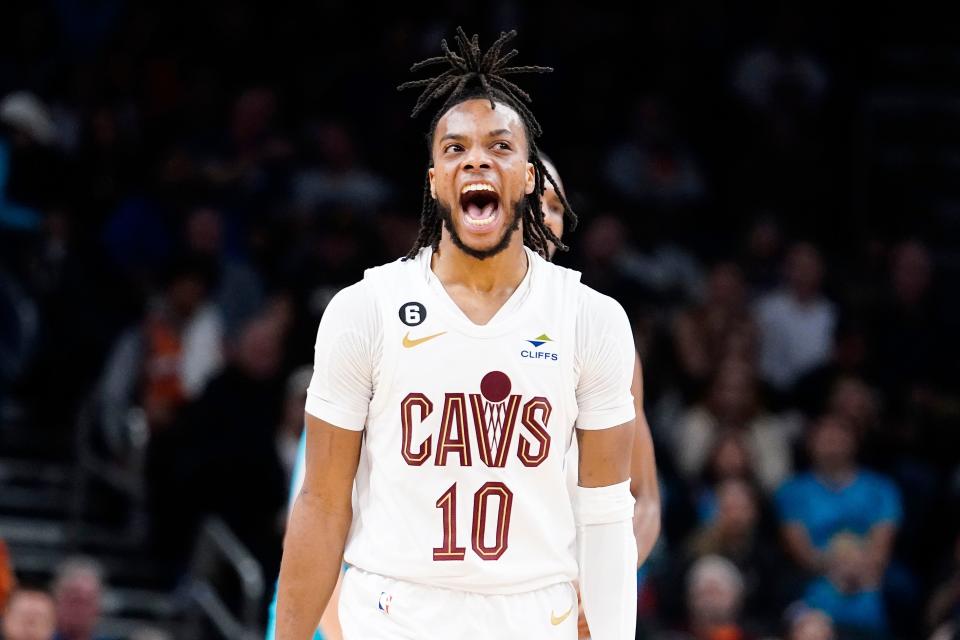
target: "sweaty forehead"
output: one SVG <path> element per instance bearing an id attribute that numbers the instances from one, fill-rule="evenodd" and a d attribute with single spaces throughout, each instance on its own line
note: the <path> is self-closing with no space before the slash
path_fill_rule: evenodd
<path id="1" fill-rule="evenodd" d="M 439 140 L 446 136 L 485 137 L 495 132 L 509 131 L 513 140 L 526 142 L 526 133 L 522 119 L 512 107 L 495 100 L 495 108 L 491 108 L 489 99 L 479 98 L 465 101 L 450 108 L 438 121 L 434 139 Z"/>

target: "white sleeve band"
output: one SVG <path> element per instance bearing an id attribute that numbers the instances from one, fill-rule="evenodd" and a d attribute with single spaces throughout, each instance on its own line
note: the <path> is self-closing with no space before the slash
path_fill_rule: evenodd
<path id="1" fill-rule="evenodd" d="M 601 487 L 589 488 L 576 486 L 573 504 L 576 522 L 580 526 L 612 523 L 632 519 L 634 510 L 635 500 L 630 492 L 630 479 L 617 484 Z"/>
<path id="2" fill-rule="evenodd" d="M 637 605 L 637 584 L 636 580 L 637 548 L 632 526 L 634 500 L 629 491 L 629 481 L 612 486 L 595 488 L 576 487 L 575 496 L 575 513 L 577 520 L 577 544 L 581 598 L 593 640 L 630 640 L 635 637 Z"/>

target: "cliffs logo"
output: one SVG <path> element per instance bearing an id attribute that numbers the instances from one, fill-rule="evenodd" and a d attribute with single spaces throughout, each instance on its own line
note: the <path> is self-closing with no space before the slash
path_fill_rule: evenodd
<path id="1" fill-rule="evenodd" d="M 539 361 L 554 362 L 559 360 L 559 355 L 549 350 L 549 343 L 554 341 L 545 333 L 533 339 L 531 339 L 525 341 L 534 347 L 532 349 L 526 348 L 522 349 L 520 353 L 522 358 Z M 542 348 L 546 344 L 547 348 Z"/>

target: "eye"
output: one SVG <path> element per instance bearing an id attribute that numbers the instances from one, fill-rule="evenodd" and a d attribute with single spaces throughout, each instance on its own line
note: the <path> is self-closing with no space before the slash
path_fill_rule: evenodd
<path id="1" fill-rule="evenodd" d="M 446 153 L 453 152 L 462 152 L 464 149 L 461 144 L 453 143 L 444 147 L 443 151 Z"/>
<path id="2" fill-rule="evenodd" d="M 501 141 L 494 143 L 494 147 L 498 150 L 507 151 L 511 150 L 512 148 L 508 142 Z"/>

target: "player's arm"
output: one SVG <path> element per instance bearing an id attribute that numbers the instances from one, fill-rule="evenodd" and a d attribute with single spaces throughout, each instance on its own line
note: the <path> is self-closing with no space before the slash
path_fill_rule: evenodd
<path id="1" fill-rule="evenodd" d="M 363 432 L 339 428 L 308 414 L 307 419 L 307 467 L 303 486 L 294 504 L 289 520 L 281 566 L 277 618 L 277 640 L 306 640 L 312 638 L 337 582 L 340 573 L 345 542 L 352 520 L 352 487 L 358 464 Z"/>
<path id="2" fill-rule="evenodd" d="M 372 391 L 375 363 L 379 357 L 380 332 L 379 317 L 375 302 L 362 281 L 343 290 L 331 300 L 321 321 L 317 336 L 313 377 L 307 391 L 306 414 L 306 464 L 303 483 L 290 513 L 279 580 L 276 636 L 278 640 L 307 640 L 312 638 L 340 574 L 345 544 L 352 520 L 352 490 L 359 462 L 363 432 Z"/>
<path id="3" fill-rule="evenodd" d="M 580 573 L 579 582 L 584 611 L 594 640 L 625 640 L 634 638 L 636 622 L 636 583 L 637 545 L 632 526 L 635 501 L 630 492 L 630 477 L 634 432 L 634 406 L 630 391 L 634 368 L 633 336 L 626 315 L 616 301 L 585 289 L 577 330 L 577 346 L 580 368 L 576 392 L 579 413 L 576 426 L 579 449 L 579 478 L 573 501 L 577 527 L 577 550 Z"/>
<path id="4" fill-rule="evenodd" d="M 338 579 L 320 622 L 320 629 L 322 636 L 325 640 L 343 640 L 342 630 L 340 624 L 338 612 L 338 608 L 343 578 L 343 572 L 341 568 Z"/>
<path id="5" fill-rule="evenodd" d="M 638 565 L 644 562 L 652 550 L 660 533 L 661 523 L 661 509 L 659 485 L 653 444 L 649 426 L 646 419 L 643 407 L 643 383 L 641 361 L 636 354 L 631 388 L 635 412 L 633 446 L 630 469 L 631 485 L 631 492 L 636 500 L 633 524 L 638 553 Z"/>

